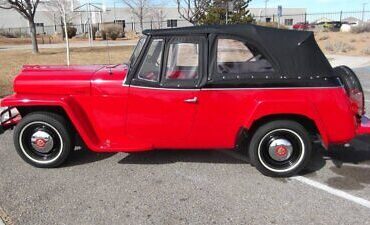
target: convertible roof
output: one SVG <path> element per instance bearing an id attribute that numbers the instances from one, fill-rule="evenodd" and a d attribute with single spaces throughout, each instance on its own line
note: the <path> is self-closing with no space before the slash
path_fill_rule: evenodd
<path id="1" fill-rule="evenodd" d="M 290 77 L 333 76 L 333 69 L 317 44 L 315 40 L 313 32 L 299 31 L 271 28 L 248 24 L 238 24 L 236 25 L 220 25 L 198 26 L 165 29 L 145 30 L 142 32 L 147 35 L 162 36 L 180 35 L 183 36 L 191 36 L 195 34 L 203 34 L 207 35 L 211 34 L 222 35 L 233 35 L 250 42 L 263 52 L 265 54 L 270 57 L 273 62 L 279 69 L 280 75 Z"/>

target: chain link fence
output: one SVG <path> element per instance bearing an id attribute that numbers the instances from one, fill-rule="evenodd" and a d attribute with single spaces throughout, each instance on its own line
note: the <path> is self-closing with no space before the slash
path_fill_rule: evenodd
<path id="1" fill-rule="evenodd" d="M 366 23 L 370 23 L 370 11 L 341 11 L 339 12 L 313 13 L 295 14 L 283 14 L 280 18 L 275 14 L 272 15 L 254 16 L 255 22 L 259 24 L 270 23 L 274 23 L 282 25 L 288 28 L 292 28 L 293 25 L 299 23 L 320 24 L 328 22 L 335 22 L 355 24 L 366 22 Z M 192 24 L 185 20 L 174 20 L 156 21 L 153 20 L 149 21 L 144 21 L 141 28 L 140 22 L 128 22 L 122 23 L 122 21 L 118 23 L 110 22 L 92 24 L 95 30 L 100 31 L 106 26 L 110 24 L 116 24 L 124 26 L 124 32 L 132 32 L 139 33 L 143 30 L 148 29 L 162 29 L 170 27 L 178 27 L 191 26 Z M 17 28 L 0 28 L 0 35 L 10 37 L 25 37 L 29 36 L 29 27 L 19 27 Z M 42 35 L 62 34 L 62 25 L 55 25 L 45 26 L 41 23 L 36 25 L 37 34 Z M 89 24 L 71 24 L 70 27 L 75 27 L 77 36 L 86 35 L 89 28 Z"/>

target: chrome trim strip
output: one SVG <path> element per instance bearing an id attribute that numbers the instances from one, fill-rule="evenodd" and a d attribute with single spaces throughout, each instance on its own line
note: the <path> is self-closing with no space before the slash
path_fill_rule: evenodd
<path id="1" fill-rule="evenodd" d="M 202 89 L 182 89 L 170 88 L 154 87 L 147 87 L 134 85 L 130 85 L 130 87 L 145 89 L 163 90 L 179 91 L 199 91 Z"/>
<path id="2" fill-rule="evenodd" d="M 173 88 L 153 87 L 149 87 L 133 85 L 122 85 L 124 86 L 128 86 L 136 88 L 146 89 L 165 90 L 184 91 L 194 91 L 207 90 L 205 91 L 216 90 L 226 91 L 235 90 L 282 90 L 305 89 L 336 89 L 343 88 L 342 86 L 330 87 L 289 87 L 269 88 L 211 88 L 193 89 L 195 88 L 189 89 Z"/>
<path id="3" fill-rule="evenodd" d="M 237 90 L 271 90 L 275 90 L 280 89 L 278 90 L 285 89 L 329 89 L 344 88 L 340 86 L 335 86 L 337 87 L 284 87 L 268 88 L 269 87 L 263 88 L 204 88 L 200 90 L 204 90 Z"/>

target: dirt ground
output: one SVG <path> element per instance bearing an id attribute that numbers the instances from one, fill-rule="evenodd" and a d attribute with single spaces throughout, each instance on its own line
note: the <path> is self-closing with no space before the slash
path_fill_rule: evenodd
<path id="1" fill-rule="evenodd" d="M 65 49 L 42 49 L 38 55 L 32 54 L 30 50 L 21 50 L 0 52 L 0 96 L 3 96 L 12 93 L 12 88 L 11 84 L 14 77 L 19 71 L 24 64 L 38 64 L 43 65 L 52 64 L 66 64 L 65 53 Z M 110 64 L 120 63 L 128 61 L 133 47 L 125 46 L 123 47 L 109 47 L 109 55 L 106 47 L 82 48 L 74 48 L 71 52 L 71 60 L 72 64 Z"/>
<path id="2" fill-rule="evenodd" d="M 327 54 L 332 54 L 349 55 L 354 56 L 359 55 L 366 56 L 370 56 L 370 33 L 368 32 L 356 34 L 352 33 L 332 32 L 319 32 L 315 33 L 315 37 L 321 49 Z"/>

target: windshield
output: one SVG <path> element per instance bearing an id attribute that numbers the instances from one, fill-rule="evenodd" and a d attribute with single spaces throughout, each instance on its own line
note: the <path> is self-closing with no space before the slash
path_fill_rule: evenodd
<path id="1" fill-rule="evenodd" d="M 129 61 L 129 65 L 130 67 L 134 64 L 135 64 L 136 61 L 144 45 L 146 38 L 146 36 L 144 36 L 140 38 L 135 48 Z"/>

